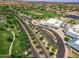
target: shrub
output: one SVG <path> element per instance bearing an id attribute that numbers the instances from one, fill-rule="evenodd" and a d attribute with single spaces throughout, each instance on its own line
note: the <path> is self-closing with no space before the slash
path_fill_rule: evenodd
<path id="1" fill-rule="evenodd" d="M 67 36 L 63 39 L 66 41 L 69 41 L 70 38 Z"/>
<path id="2" fill-rule="evenodd" d="M 50 56 L 54 55 L 54 52 L 50 52 L 50 54 L 49 52 Z"/>

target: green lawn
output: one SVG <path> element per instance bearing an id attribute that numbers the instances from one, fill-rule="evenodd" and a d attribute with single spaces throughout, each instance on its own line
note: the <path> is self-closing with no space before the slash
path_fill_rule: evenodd
<path id="1" fill-rule="evenodd" d="M 55 12 L 53 12 L 51 13 L 46 10 L 42 10 L 38 9 L 40 10 L 29 10 L 19 11 L 22 13 L 27 15 L 31 15 L 33 17 L 31 18 L 38 19 L 42 19 L 45 18 L 43 19 L 48 18 L 53 17 L 51 18 L 56 17 L 62 16 L 61 15 Z M 40 15 L 36 13 L 38 13 L 42 14 Z"/>
<path id="2" fill-rule="evenodd" d="M 9 51 L 10 43 L 12 42 L 8 42 L 8 38 L 12 37 L 12 36 L 11 32 L 10 32 L 6 30 L 0 30 L 0 56 L 4 55 L 8 55 Z"/>
<path id="3" fill-rule="evenodd" d="M 21 28 L 18 23 L 14 15 L 7 15 L 6 18 L 7 21 L 8 19 L 7 24 L 10 24 L 8 26 L 15 34 L 15 40 L 12 47 L 12 53 L 11 57 L 14 57 L 12 58 L 17 57 L 26 57 L 28 56 L 24 53 L 28 50 L 26 49 L 29 49 L 30 45 L 28 40 L 29 40 L 27 36 L 24 31 L 21 30 Z M 11 27 L 12 24 L 14 27 Z"/>
<path id="4" fill-rule="evenodd" d="M 27 42 L 28 40 L 25 35 L 21 33 L 20 35 L 19 33 L 19 37 L 18 35 L 14 43 L 12 50 L 12 55 L 14 55 L 14 57 L 25 57 L 26 56 L 27 58 L 27 55 L 23 53 L 25 53 L 25 50 L 26 52 L 29 47 L 29 43 Z"/>

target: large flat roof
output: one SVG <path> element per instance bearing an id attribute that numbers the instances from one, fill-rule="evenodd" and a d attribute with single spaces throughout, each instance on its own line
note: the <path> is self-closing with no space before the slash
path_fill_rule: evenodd
<path id="1" fill-rule="evenodd" d="M 79 16 L 75 15 L 66 15 L 66 17 L 75 19 L 79 19 Z"/>
<path id="2" fill-rule="evenodd" d="M 66 32 L 65 34 L 73 38 L 77 38 L 79 36 L 75 34 L 70 32 Z"/>
<path id="3" fill-rule="evenodd" d="M 79 24 L 75 25 L 71 28 L 79 29 Z"/>
<path id="4" fill-rule="evenodd" d="M 79 40 L 78 40 L 74 42 L 77 43 L 75 44 L 79 45 Z"/>
<path id="5" fill-rule="evenodd" d="M 52 24 L 56 26 L 60 27 L 60 25 L 61 25 L 63 21 L 57 19 L 51 18 L 47 20 L 48 25 L 49 24 Z"/>
<path id="6" fill-rule="evenodd" d="M 70 39 L 67 43 L 69 46 L 78 51 L 79 51 L 79 39 Z"/>

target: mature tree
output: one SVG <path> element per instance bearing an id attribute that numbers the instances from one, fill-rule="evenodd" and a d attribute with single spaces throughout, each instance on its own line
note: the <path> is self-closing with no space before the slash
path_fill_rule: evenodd
<path id="1" fill-rule="evenodd" d="M 33 40 L 33 44 L 36 44 L 38 42 L 34 41 Z"/>
<path id="2" fill-rule="evenodd" d="M 54 52 L 53 52 L 48 53 L 52 56 L 53 54 L 54 56 Z"/>
<path id="3" fill-rule="evenodd" d="M 70 38 L 67 36 L 63 39 L 66 41 L 69 41 Z"/>
<path id="4" fill-rule="evenodd" d="M 8 37 L 7 40 L 8 42 L 12 42 L 14 40 L 10 37 Z"/>
<path id="5" fill-rule="evenodd" d="M 36 45 L 36 48 L 40 48 L 40 46 L 38 45 Z"/>
<path id="6" fill-rule="evenodd" d="M 45 48 L 49 50 L 49 47 L 48 46 Z"/>
<path id="7" fill-rule="evenodd" d="M 39 54 L 44 54 L 44 52 L 43 51 L 39 51 Z"/>

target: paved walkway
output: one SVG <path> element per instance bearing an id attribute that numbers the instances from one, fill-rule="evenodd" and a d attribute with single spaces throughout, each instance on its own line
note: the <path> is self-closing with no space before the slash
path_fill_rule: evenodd
<path id="1" fill-rule="evenodd" d="M 12 30 L 11 32 L 13 35 L 13 40 L 10 46 L 9 51 L 9 55 L 11 55 L 12 47 L 15 40 L 15 34 Z"/>
<path id="2" fill-rule="evenodd" d="M 10 46 L 9 51 L 9 55 L 11 55 L 12 48 L 15 38 L 15 33 L 9 29 L 6 30 L 11 32 L 13 36 L 13 40 Z"/>

